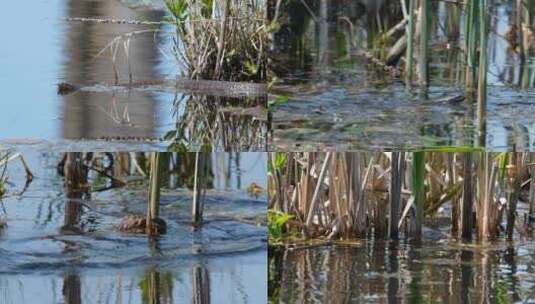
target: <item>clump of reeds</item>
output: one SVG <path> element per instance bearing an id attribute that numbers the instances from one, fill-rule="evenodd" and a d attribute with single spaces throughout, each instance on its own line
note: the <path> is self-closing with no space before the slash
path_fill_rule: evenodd
<path id="1" fill-rule="evenodd" d="M 268 31 L 266 27 L 265 12 L 265 4 L 260 0 L 167 0 L 166 4 L 174 18 L 177 34 L 174 49 L 178 62 L 187 68 L 190 77 L 194 79 L 205 79 L 235 81 L 265 81 L 267 77 L 267 71 Z"/>
<path id="2" fill-rule="evenodd" d="M 231 98 L 211 96 L 191 95 L 174 101 L 174 114 L 176 121 L 175 128 L 167 133 L 164 138 L 172 142 L 168 150 L 172 151 L 195 150 L 265 150 L 266 142 L 265 136 L 268 128 L 266 105 L 266 98 L 257 98 L 253 100 L 246 98 Z"/>
<path id="3" fill-rule="evenodd" d="M 378 237 L 398 238 L 398 232 L 407 237 L 422 238 L 422 227 L 428 221 L 444 219 L 451 224 L 451 236 L 455 238 L 471 239 L 475 234 L 482 241 L 504 236 L 511 238 L 515 235 L 525 236 L 533 217 L 533 207 L 535 200 L 532 178 L 534 153 L 489 153 L 479 152 L 445 153 L 440 152 L 388 153 L 367 153 L 363 152 L 341 153 L 328 152 L 324 153 L 280 153 L 270 154 L 269 178 L 269 195 L 270 221 L 276 221 L 267 225 L 278 234 L 296 232 L 306 237 L 339 238 L 361 238 L 372 234 Z M 529 211 L 519 218 L 517 205 L 521 201 L 529 204 Z M 443 209 L 451 210 L 450 214 L 444 214 Z"/>
<path id="4" fill-rule="evenodd" d="M 181 187 L 193 188 L 195 193 L 192 202 L 195 224 L 200 224 L 202 219 L 203 195 L 206 188 L 213 186 L 213 172 L 210 171 L 211 165 L 210 157 L 205 153 L 197 153 L 139 152 L 137 153 L 65 153 L 57 167 L 58 174 L 64 176 L 67 201 L 65 207 L 65 224 L 63 229 L 73 229 L 79 222 L 82 209 L 79 200 L 89 195 L 91 191 L 103 191 L 117 187 L 123 187 L 128 183 L 124 176 L 140 175 L 147 178 L 148 188 L 147 211 L 145 215 L 126 215 L 117 227 L 121 231 L 131 233 L 145 233 L 150 236 L 156 236 L 166 233 L 167 224 L 160 216 L 160 190 L 167 186 L 172 188 Z M 102 176 L 110 180 L 109 185 L 97 187 L 93 184 L 102 182 Z M 96 176 L 89 175 L 89 171 L 96 172 Z"/>

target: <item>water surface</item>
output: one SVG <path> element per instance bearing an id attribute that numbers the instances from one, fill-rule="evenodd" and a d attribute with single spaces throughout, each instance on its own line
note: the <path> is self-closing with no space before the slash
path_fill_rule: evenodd
<path id="1" fill-rule="evenodd" d="M 461 244 L 445 240 L 416 243 L 403 242 L 367 241 L 355 242 L 351 245 L 332 246 L 290 250 L 269 249 L 269 299 L 271 303 L 467 303 L 532 303 L 535 299 L 535 261 L 535 243 L 531 241 L 523 241 L 511 243 L 501 240 L 491 245 Z"/>
<path id="2" fill-rule="evenodd" d="M 120 232 L 118 227 L 126 215 L 144 215 L 147 208 L 147 181 L 135 174 L 120 177 L 128 181 L 127 186 L 104 190 L 109 184 L 103 176 L 90 171 L 89 178 L 92 191 L 88 197 L 74 198 L 65 192 L 63 178 L 57 174 L 57 167 L 62 155 L 56 152 L 44 151 L 40 152 L 30 149 L 23 154 L 34 175 L 33 181 L 25 186 L 24 170 L 19 162 L 9 163 L 8 195 L 0 201 L 1 208 L 0 215 L 8 224 L 0 231 L 0 298 L 3 303 L 65 303 L 96 302 L 109 303 L 154 303 L 197 302 L 204 299 L 204 303 L 263 303 L 267 302 L 266 287 L 267 270 L 266 265 L 267 244 L 265 224 L 266 198 L 265 193 L 253 197 L 246 189 L 252 182 L 266 188 L 266 155 L 262 153 L 216 153 L 211 155 L 210 186 L 205 195 L 204 223 L 200 229 L 193 229 L 191 222 L 191 191 L 185 188 L 186 181 L 179 175 L 167 177 L 162 193 L 160 215 L 167 223 L 167 233 L 155 238 L 150 238 L 143 234 Z"/>
<path id="3" fill-rule="evenodd" d="M 0 53 L 0 105 L 0 145 L 14 147 L 37 141 L 46 141 L 49 145 L 87 151 L 101 150 L 198 150 L 206 146 L 215 151 L 266 151 L 267 114 L 247 115 L 226 112 L 222 109 L 231 105 L 243 107 L 265 106 L 266 98 L 225 98 L 194 94 L 168 89 L 142 88 L 138 90 L 111 90 L 102 85 L 102 90 L 78 92 L 63 96 L 57 95 L 57 84 L 64 81 L 82 85 L 128 83 L 131 75 L 133 82 L 169 78 L 174 79 L 185 72 L 177 63 L 172 52 L 174 29 L 168 25 L 138 25 L 69 21 L 65 18 L 106 18 L 148 21 L 161 21 L 166 16 L 163 1 L 102 1 L 41 0 L 33 2 L 30 10 L 25 3 L 17 1 L 8 2 L 0 14 L 2 36 L 5 42 Z M 113 53 L 109 46 L 118 37 L 122 37 L 114 46 Z M 24 12 L 23 21 L 17 12 Z"/>
<path id="4" fill-rule="evenodd" d="M 362 51 L 366 50 L 376 58 L 385 58 L 388 51 L 382 48 L 374 14 L 370 14 L 356 1 L 339 1 L 331 2 L 312 0 L 306 2 L 315 15 L 314 19 L 299 1 L 289 4 L 281 11 L 281 30 L 275 34 L 273 68 L 280 81 L 273 88 L 270 100 L 274 101 L 272 121 L 272 150 L 284 151 L 345 150 L 416 150 L 424 147 L 461 146 L 485 147 L 493 151 L 504 151 L 513 149 L 532 150 L 535 145 L 534 115 L 535 111 L 535 73 L 533 57 L 529 57 L 524 65 L 520 65 L 519 58 L 504 38 L 512 19 L 512 3 L 494 4 L 489 10 L 492 32 L 489 36 L 489 84 L 486 116 L 478 117 L 475 101 L 450 101 L 455 97 L 465 95 L 463 85 L 465 67 L 462 42 L 464 38 L 457 30 L 463 26 L 463 18 L 454 26 L 452 6 L 442 2 L 432 4 L 430 82 L 428 90 L 415 89 L 407 90 L 403 77 L 393 77 L 363 56 Z M 381 10 L 382 23 L 390 28 L 399 22 L 402 15 L 397 2 Z"/>

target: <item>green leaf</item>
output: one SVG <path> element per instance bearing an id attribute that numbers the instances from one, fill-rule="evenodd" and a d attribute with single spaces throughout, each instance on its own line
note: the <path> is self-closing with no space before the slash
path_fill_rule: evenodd
<path id="1" fill-rule="evenodd" d="M 166 0 L 165 3 L 168 9 L 178 21 L 183 21 L 187 18 L 188 10 L 188 4 L 186 0 Z"/>
<path id="2" fill-rule="evenodd" d="M 289 102 L 289 97 L 287 96 L 282 95 L 280 96 L 279 96 L 274 100 L 269 101 L 268 104 L 268 110 L 270 110 L 275 106 L 281 105 L 285 104 Z"/>
<path id="3" fill-rule="evenodd" d="M 426 147 L 422 149 L 422 151 L 427 152 L 451 152 L 463 153 L 472 152 L 483 152 L 486 150 L 482 147 L 464 146 L 435 146 L 431 147 Z"/>

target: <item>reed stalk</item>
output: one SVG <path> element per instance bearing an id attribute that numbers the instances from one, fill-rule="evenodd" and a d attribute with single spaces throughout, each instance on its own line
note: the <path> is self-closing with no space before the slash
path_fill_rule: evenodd
<path id="1" fill-rule="evenodd" d="M 413 73 L 414 49 L 413 51 L 414 45 L 414 32 L 415 24 L 414 26 L 415 21 L 414 14 L 415 0 L 409 0 L 409 11 L 408 15 L 409 21 L 407 27 L 407 44 L 406 57 L 407 61 L 406 66 L 406 85 L 408 88 L 412 86 L 413 77 Z"/>
<path id="2" fill-rule="evenodd" d="M 88 191 L 87 176 L 87 171 L 84 166 L 83 161 L 83 153 L 77 152 L 68 152 L 66 154 L 64 168 L 64 188 L 66 199 L 64 209 L 64 224 L 61 228 L 62 231 L 77 231 L 79 230 L 78 226 L 80 222 L 82 211 L 82 206 L 79 200 L 83 198 L 85 193 Z"/>
<path id="3" fill-rule="evenodd" d="M 160 276 L 159 272 L 155 271 L 150 271 L 147 275 L 146 279 L 147 287 L 147 299 L 147 304 L 155 304 L 160 303 Z"/>
<path id="4" fill-rule="evenodd" d="M 474 89 L 474 85 L 476 72 L 477 44 L 477 9 L 477 5 L 479 0 L 467 0 L 467 6 L 466 25 L 465 32 L 466 40 L 465 42 L 467 51 L 466 64 L 466 77 L 465 81 L 466 91 L 469 98 L 472 96 Z"/>
<path id="5" fill-rule="evenodd" d="M 509 188 L 508 203 L 507 226 L 506 227 L 507 236 L 509 239 L 513 239 L 513 234 L 515 227 L 515 222 L 517 209 L 517 205 L 521 189 L 521 176 L 520 171 L 522 167 L 522 157 L 519 157 L 519 153 L 513 152 L 510 159 L 510 163 L 508 167 L 509 174 L 508 179 L 510 184 Z"/>
<path id="6" fill-rule="evenodd" d="M 166 0 L 167 7 L 175 18 L 177 36 L 174 47 L 175 56 L 178 64 L 188 70 L 188 77 L 195 79 L 205 79 L 239 81 L 265 81 L 267 77 L 267 69 L 270 29 L 265 18 L 266 8 L 255 0 L 234 1 L 228 0 L 198 1 L 194 0 Z"/>
<path id="7" fill-rule="evenodd" d="M 535 167 L 533 161 L 535 161 L 535 156 L 534 154 L 530 154 L 530 165 L 528 165 L 528 172 L 530 177 L 529 200 L 528 218 L 528 222 L 532 222 L 535 221 Z"/>
<path id="8" fill-rule="evenodd" d="M 203 267 L 199 266 L 194 266 L 192 270 L 192 303 L 197 304 L 210 304 L 210 283 L 209 274 L 207 270 Z"/>
<path id="9" fill-rule="evenodd" d="M 487 241 L 497 236 L 499 215 L 495 198 L 496 184 L 498 173 L 497 167 L 491 153 L 480 153 L 480 162 L 478 170 L 478 202 L 476 211 L 478 222 L 477 226 L 478 230 L 478 239 L 481 241 Z"/>
<path id="10" fill-rule="evenodd" d="M 460 229 L 459 230 L 460 222 L 460 202 L 458 194 L 452 199 L 451 218 L 452 223 L 451 230 L 451 234 L 458 237 Z M 458 154 L 456 153 L 447 153 L 447 167 L 446 172 L 448 179 L 448 186 L 453 187 L 457 178 L 457 173 L 456 166 Z"/>
<path id="11" fill-rule="evenodd" d="M 162 168 L 160 158 L 160 152 L 152 152 L 150 156 L 150 167 L 151 165 L 150 176 L 149 201 L 146 222 L 146 231 L 148 235 L 156 235 L 156 230 L 153 226 L 154 222 L 153 221 L 159 217 L 160 198 L 161 176 L 161 172 Z"/>
<path id="12" fill-rule="evenodd" d="M 515 10 L 516 19 L 515 17 L 516 28 L 518 31 L 518 38 L 519 42 L 518 45 L 520 50 L 519 51 L 519 57 L 521 62 L 521 66 L 525 65 L 526 57 L 526 50 L 524 42 L 524 38 L 523 17 L 523 10 L 524 6 L 523 4 L 523 0 L 516 0 L 516 12 Z"/>
<path id="13" fill-rule="evenodd" d="M 420 55 L 419 63 L 420 87 L 427 87 L 429 79 L 428 70 L 428 60 L 429 48 L 428 41 L 430 36 L 429 33 L 429 0 L 421 0 L 420 12 L 420 16 L 421 20 L 420 25 Z"/>
<path id="14" fill-rule="evenodd" d="M 391 152 L 391 169 L 390 192 L 390 198 L 389 205 L 390 209 L 389 216 L 389 239 L 399 239 L 399 230 L 398 226 L 400 217 L 401 193 L 402 176 L 403 176 L 400 164 L 402 160 L 403 152 Z"/>
<path id="15" fill-rule="evenodd" d="M 80 275 L 76 273 L 66 273 L 63 277 L 63 285 L 62 289 L 63 297 L 63 303 L 70 304 L 77 304 L 82 303 L 82 291 L 81 293 L 82 286 L 81 282 Z"/>
<path id="16" fill-rule="evenodd" d="M 327 152 L 319 175 L 317 184 L 314 193 L 312 197 L 310 208 L 307 215 L 306 220 L 306 227 L 310 227 L 312 223 L 313 217 L 315 213 L 318 203 L 319 192 L 321 188 L 321 186 L 326 175 L 327 169 L 330 162 L 330 159 L 332 155 L 332 152 Z"/>
<path id="17" fill-rule="evenodd" d="M 484 135 L 486 132 L 486 108 L 487 86 L 487 67 L 488 63 L 487 56 L 488 34 L 487 10 L 487 4 L 486 0 L 479 0 L 479 15 L 480 39 L 479 71 L 477 103 L 478 120 L 480 137 L 479 144 L 483 147 L 485 144 L 484 139 Z"/>
<path id="18" fill-rule="evenodd" d="M 489 157 L 490 157 L 488 153 L 480 153 L 480 157 L 478 169 L 478 199 L 477 210 L 476 210 L 478 222 L 477 224 L 478 232 L 478 236 L 479 240 L 486 240 L 489 235 L 488 230 L 489 217 L 490 193 L 489 189 L 490 185 L 490 178 L 491 174 L 489 171 L 491 166 L 489 163 Z"/>
<path id="19" fill-rule="evenodd" d="M 415 238 L 420 238 L 422 233 L 422 227 L 424 214 L 425 192 L 424 186 L 425 176 L 425 152 L 413 152 L 412 175 L 412 194 L 414 198 L 415 214 L 414 220 L 413 222 L 414 226 L 413 233 Z"/>
<path id="20" fill-rule="evenodd" d="M 461 221 L 461 238 L 464 240 L 472 240 L 472 229 L 473 225 L 472 220 L 473 193 L 472 178 L 472 153 L 463 153 L 463 194 L 462 198 Z"/>
<path id="21" fill-rule="evenodd" d="M 192 207 L 192 221 L 195 226 L 200 225 L 202 221 L 203 207 L 202 197 L 201 194 L 203 190 L 202 188 L 204 172 L 204 162 L 205 164 L 203 152 L 195 152 L 195 164 L 193 196 Z"/>
<path id="22" fill-rule="evenodd" d="M 403 152 L 381 152 L 377 153 L 359 152 L 299 153 L 295 152 L 283 157 L 277 156 L 270 169 L 270 187 L 276 186 L 280 189 L 269 189 L 270 197 L 269 207 L 280 213 L 286 219 L 281 233 L 292 231 L 296 233 L 302 232 L 306 238 L 322 237 L 329 239 L 363 238 L 373 231 L 377 238 L 387 237 L 394 239 L 401 237 L 420 237 L 425 217 L 438 215 L 443 216 L 440 211 L 441 207 L 459 203 L 458 212 L 452 214 L 452 227 L 459 224 L 458 231 L 452 231 L 452 236 L 471 241 L 474 234 L 474 210 L 477 218 L 477 238 L 484 241 L 498 236 L 503 212 L 498 199 L 505 189 L 513 189 L 508 199 L 509 235 L 517 222 L 516 203 L 519 199 L 521 185 L 530 185 L 529 176 L 530 165 L 525 154 L 519 155 L 509 162 L 510 153 L 465 152 L 458 154 L 431 152 L 413 152 L 412 157 L 406 158 Z M 508 163 L 509 185 L 506 181 L 504 171 Z M 408 229 L 400 230 L 403 225 L 409 223 Z M 276 194 L 276 200 L 271 199 L 272 194 Z M 416 212 L 410 213 L 412 207 Z M 405 184 L 405 179 L 411 183 Z M 462 170 L 458 175 L 457 170 Z"/>

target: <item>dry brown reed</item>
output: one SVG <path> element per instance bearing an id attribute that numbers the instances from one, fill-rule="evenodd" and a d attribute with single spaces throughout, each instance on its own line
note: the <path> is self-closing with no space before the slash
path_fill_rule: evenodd
<path id="1" fill-rule="evenodd" d="M 186 67 L 189 72 L 189 77 L 193 79 L 205 79 L 235 81 L 252 81 L 259 82 L 267 80 L 267 56 L 269 35 L 266 22 L 266 9 L 263 1 L 253 0 L 220 0 L 206 1 L 184 0 L 168 0 L 168 6 L 175 17 L 177 36 L 175 43 L 174 50 L 178 62 Z"/>
<path id="2" fill-rule="evenodd" d="M 421 238 L 421 225 L 443 219 L 451 225 L 451 237 L 469 239 L 476 235 L 478 240 L 486 241 L 501 236 L 523 236 L 528 224 L 527 220 L 533 216 L 533 182 L 530 177 L 533 171 L 533 153 L 497 153 L 475 152 L 452 153 L 438 152 L 412 153 L 390 152 L 308 152 L 304 153 L 271 153 L 269 177 L 269 208 L 293 216 L 286 224 L 286 232 L 298 232 L 305 236 L 333 239 L 361 238 L 369 236 L 397 238 L 399 234 L 405 237 Z M 519 202 L 531 205 L 531 210 L 519 217 Z M 417 218 L 421 211 L 422 219 Z"/>

